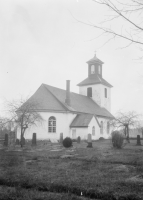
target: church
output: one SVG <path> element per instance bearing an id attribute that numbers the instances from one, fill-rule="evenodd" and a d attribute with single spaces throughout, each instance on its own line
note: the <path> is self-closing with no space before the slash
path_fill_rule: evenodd
<path id="1" fill-rule="evenodd" d="M 107 82 L 102 76 L 103 68 L 103 62 L 95 56 L 87 62 L 88 66 L 88 77 L 77 85 L 79 88 L 79 94 L 70 91 L 70 82 L 71 81 L 67 80 L 66 85 L 66 90 L 61 89 L 46 84 L 42 84 L 32 96 L 26 101 L 36 101 L 38 106 L 37 110 L 43 118 L 42 124 L 36 126 L 32 126 L 27 129 L 24 135 L 26 139 L 31 139 L 33 133 L 37 133 L 37 139 L 44 139 L 42 140 L 54 139 L 59 140 L 60 136 L 60 133 L 63 133 L 63 137 L 69 137 L 75 140 L 79 135 L 83 139 L 87 139 L 87 135 L 90 133 L 92 135 L 92 139 L 95 140 L 99 139 L 101 137 L 105 138 L 109 138 L 111 131 L 109 121 L 115 117 L 110 113 L 111 109 L 111 91 L 112 85 Z M 20 131 L 18 128 L 16 136 L 20 138 Z"/>

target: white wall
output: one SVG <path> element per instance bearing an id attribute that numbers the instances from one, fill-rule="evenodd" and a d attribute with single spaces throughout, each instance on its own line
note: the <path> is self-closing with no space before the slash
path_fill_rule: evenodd
<path id="1" fill-rule="evenodd" d="M 79 127 L 75 127 L 77 128 L 71 128 L 70 135 L 70 137 L 74 139 L 72 135 L 72 130 L 75 129 L 76 129 L 76 140 L 79 135 L 82 140 L 87 139 L 88 132 L 88 128 L 87 127 L 85 128 L 80 127 L 82 128 Z"/>
<path id="2" fill-rule="evenodd" d="M 106 108 L 110 113 L 111 110 L 111 89 L 109 87 L 102 85 L 101 86 L 101 107 L 102 107 Z M 105 87 L 107 90 L 107 98 L 105 98 Z"/>
<path id="3" fill-rule="evenodd" d="M 101 118 L 99 117 L 97 118 L 100 124 L 101 124 L 101 121 L 103 121 L 103 134 L 100 134 L 100 137 L 103 137 L 107 139 L 111 136 L 111 133 L 112 131 L 110 126 L 110 130 L 108 134 L 107 131 L 107 123 L 109 120 L 105 118 Z"/>
<path id="4" fill-rule="evenodd" d="M 100 132 L 100 128 L 94 116 L 90 122 L 89 126 L 88 127 L 88 134 L 91 134 L 92 136 L 92 139 L 95 140 L 99 139 L 101 137 Z M 94 125 L 95 129 L 95 136 L 92 135 L 92 128 Z"/>
<path id="5" fill-rule="evenodd" d="M 93 99 L 99 106 L 104 107 L 110 112 L 111 108 L 111 89 L 108 87 L 101 84 L 94 84 L 96 85 L 80 86 L 79 89 L 79 94 L 87 96 L 87 89 L 88 87 L 92 87 L 92 97 Z M 105 88 L 107 88 L 107 98 L 105 98 Z"/>
<path id="6" fill-rule="evenodd" d="M 46 112 L 42 112 L 40 113 L 43 119 L 43 120 L 42 124 L 37 124 L 37 126 L 32 126 L 32 127 L 27 129 L 25 133 L 25 138 L 27 139 L 31 139 L 34 132 L 37 133 L 37 139 L 50 139 L 48 138 L 59 139 L 60 137 L 60 133 L 63 133 L 63 137 L 69 137 L 70 135 L 70 130 L 69 126 L 73 120 L 76 116 L 76 114 L 68 113 L 62 113 Z M 56 133 L 49 133 L 48 130 L 48 120 L 50 116 L 54 116 L 56 119 Z M 17 138 L 20 138 L 20 129 L 18 129 L 17 132 Z"/>

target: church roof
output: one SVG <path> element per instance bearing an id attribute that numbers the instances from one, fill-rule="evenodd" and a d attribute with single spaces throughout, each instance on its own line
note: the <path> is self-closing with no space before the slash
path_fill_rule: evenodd
<path id="1" fill-rule="evenodd" d="M 91 114 L 78 114 L 74 119 L 70 126 L 71 127 L 88 127 L 88 126 L 90 122 L 93 117 L 94 116 L 100 128 L 100 125 L 96 117 L 97 116 L 95 116 Z"/>
<path id="2" fill-rule="evenodd" d="M 102 84 L 109 87 L 114 87 L 110 84 L 104 79 L 100 76 L 98 75 L 94 75 L 94 77 L 93 78 L 89 78 L 89 77 L 84 80 L 77 85 L 80 86 L 89 85 L 96 84 Z"/>
<path id="3" fill-rule="evenodd" d="M 90 122 L 93 117 L 93 115 L 91 114 L 78 114 L 74 119 L 70 126 L 71 127 L 88 127 L 88 126 Z"/>
<path id="4" fill-rule="evenodd" d="M 70 108 L 65 102 L 66 96 L 66 92 L 65 90 L 54 87 L 44 84 L 42 84 L 34 94 L 29 98 L 27 102 L 33 102 L 33 101 L 37 103 L 37 108 L 36 106 L 37 111 L 49 111 L 54 112 L 52 111 L 59 112 L 65 112 L 67 111 L 79 113 L 86 113 L 104 117 L 113 118 L 114 118 L 112 114 L 104 108 L 102 108 L 90 98 L 86 96 L 81 95 L 76 93 L 70 92 L 71 104 Z"/>

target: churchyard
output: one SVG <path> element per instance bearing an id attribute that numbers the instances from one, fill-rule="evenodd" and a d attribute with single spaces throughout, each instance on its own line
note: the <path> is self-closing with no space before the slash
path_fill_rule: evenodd
<path id="1" fill-rule="evenodd" d="M 25 146 L 22 148 L 18 145 L 14 147 L 13 146 L 5 147 L 1 146 L 0 153 L 0 199 L 7 200 L 17 199 L 24 200 L 43 200 L 47 199 L 54 200 L 58 199 L 69 200 L 83 200 L 90 199 L 117 200 L 126 199 L 133 200 L 143 199 L 143 146 L 136 146 L 136 140 L 131 140 L 131 144 L 127 144 L 121 149 L 115 149 L 113 148 L 110 140 L 103 140 L 101 141 L 96 141 L 92 142 L 93 148 L 87 148 L 87 142 L 83 141 L 81 143 L 73 142 L 73 147 L 69 148 L 65 148 L 60 144 L 53 144 L 48 141 L 39 141 L 36 146 L 31 146 L 31 141 L 27 142 Z"/>

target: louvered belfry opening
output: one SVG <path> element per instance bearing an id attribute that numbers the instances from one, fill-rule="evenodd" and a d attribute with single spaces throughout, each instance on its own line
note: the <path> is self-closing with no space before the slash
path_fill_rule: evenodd
<path id="1" fill-rule="evenodd" d="M 88 97 L 92 97 L 92 87 L 88 87 L 87 90 L 87 95 Z"/>

